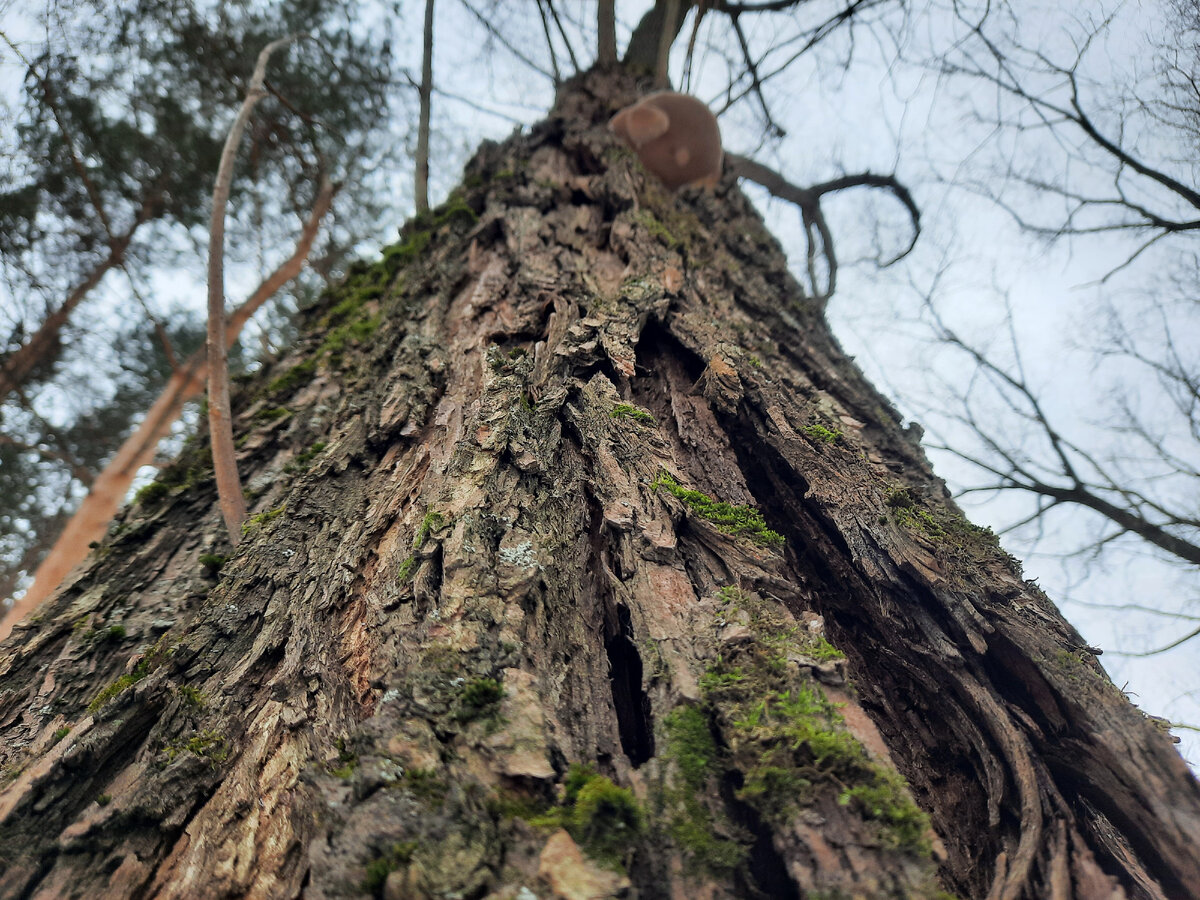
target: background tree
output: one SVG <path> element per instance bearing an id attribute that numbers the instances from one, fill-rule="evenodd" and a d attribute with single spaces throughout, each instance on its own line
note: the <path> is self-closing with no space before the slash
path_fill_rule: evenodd
<path id="1" fill-rule="evenodd" d="M 925 424 L 936 427 L 938 448 L 970 466 L 958 478 L 965 494 L 1016 494 L 1000 508 L 1004 533 L 1032 548 L 1059 555 L 1078 581 L 1097 571 L 1106 576 L 1148 556 L 1182 573 L 1160 599 L 1147 603 L 1108 602 L 1116 612 L 1147 610 L 1183 618 L 1173 633 L 1117 648 L 1170 649 L 1197 635 L 1185 610 L 1196 601 L 1194 582 L 1200 559 L 1197 476 L 1200 471 L 1200 406 L 1195 284 L 1200 205 L 1194 150 L 1198 109 L 1195 3 L 1166 3 L 1163 30 L 1132 49 L 1129 22 L 1119 9 L 1092 11 L 1061 28 L 1030 28 L 1024 12 L 1005 5 L 947 8 L 958 28 L 952 51 L 933 62 L 946 89 L 966 98 L 990 140 L 977 159 L 955 169 L 953 182 L 1004 208 L 1022 230 L 1051 246 L 1065 246 L 1074 255 L 1079 279 L 1087 279 L 1073 343 L 1091 372 L 1068 388 L 1060 354 L 1043 361 L 1025 321 L 1034 314 L 997 302 L 997 325 L 987 337 L 968 336 L 969 324 L 951 324 L 957 280 L 942 269 L 930 281 L 923 319 L 957 357 L 957 365 L 934 369 L 946 385 L 915 403 Z M 1090 592 L 1078 583 L 1069 596 L 1088 604 Z M 1142 582 L 1158 579 L 1142 565 Z"/>
<path id="2" fill-rule="evenodd" d="M 253 63 L 251 48 L 295 27 L 314 38 L 273 75 L 235 182 L 231 258 L 237 286 L 262 273 L 296 241 L 293 213 L 303 222 L 320 202 L 323 181 L 350 178 L 355 184 L 354 212 L 329 229 L 317 253 L 327 274 L 375 221 L 371 170 L 388 152 L 375 123 L 387 117 L 391 59 L 383 32 L 365 40 L 352 34 L 347 23 L 354 9 L 345 3 L 229 4 L 208 7 L 168 2 L 93 5 L 85 2 L 46 11 L 38 23 L 42 38 L 6 47 L 25 65 L 24 101 L 0 199 L 4 236 L 0 245 L 9 344 L 0 363 L 0 413 L 14 478 L 27 487 L 5 494 L 1 515 L 16 526 L 4 557 L 4 582 L 21 586 L 88 484 L 84 472 L 95 475 L 194 347 L 201 305 L 178 273 L 196 271 L 192 231 L 207 221 L 209 196 L 224 133 Z M 154 369 L 99 348 L 97 344 L 160 357 Z M 64 440 L 75 421 L 93 421 L 82 449 Z M 142 369 L 147 379 L 130 392 L 120 367 Z M 45 485 L 51 499 L 30 497 L 34 484 Z M 160 346 L 145 351 L 143 333 L 152 333 Z M 182 345 L 169 341 L 182 328 L 186 333 Z M 78 309 L 85 302 L 93 305 L 81 322 Z"/>

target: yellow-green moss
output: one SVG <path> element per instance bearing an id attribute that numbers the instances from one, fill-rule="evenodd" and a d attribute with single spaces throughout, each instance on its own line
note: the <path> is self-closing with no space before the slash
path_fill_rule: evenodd
<path id="1" fill-rule="evenodd" d="M 694 514 L 713 523 L 719 530 L 731 534 L 745 537 L 764 546 L 778 546 L 784 543 L 784 536 L 768 528 L 761 514 L 755 509 L 747 505 L 734 505 L 715 500 L 699 491 L 684 488 L 668 473 L 664 471 L 652 483 L 652 487 L 661 487 L 687 504 Z"/>
<path id="2" fill-rule="evenodd" d="M 664 721 L 666 739 L 665 758 L 672 760 L 678 768 L 681 784 L 665 792 L 669 832 L 676 843 L 690 854 L 692 864 L 703 870 L 718 872 L 734 869 L 746 859 L 747 849 L 739 842 L 719 837 L 714 832 L 714 816 L 700 799 L 708 793 L 713 777 L 720 775 L 719 751 L 706 714 L 696 707 L 680 706 L 671 712 Z"/>
<path id="3" fill-rule="evenodd" d="M 213 768 L 226 760 L 229 754 L 229 746 L 225 737 L 215 730 L 208 729 L 201 732 L 196 732 L 187 738 L 181 738 L 163 745 L 162 752 L 169 763 L 181 754 L 188 753 L 206 759 Z"/>
<path id="4" fill-rule="evenodd" d="M 857 808 L 865 817 L 882 824 L 881 834 L 886 845 L 899 849 L 914 849 L 926 855 L 931 849 L 928 835 L 929 819 L 913 802 L 907 793 L 906 784 L 900 775 L 890 770 L 878 771 L 872 782 L 845 788 L 839 796 L 839 803 Z"/>
<path id="5" fill-rule="evenodd" d="M 650 211 L 642 209 L 634 214 L 634 220 L 665 245 L 668 249 L 676 249 L 680 244 L 680 240 L 673 235 L 666 225 L 657 218 Z"/>
<path id="6" fill-rule="evenodd" d="M 267 389 L 271 395 L 289 393 L 312 380 L 317 368 L 317 359 L 313 357 L 301 362 L 270 382 Z"/>
<path id="7" fill-rule="evenodd" d="M 292 411 L 284 407 L 265 407 L 257 412 L 254 417 L 256 421 L 263 422 L 273 422 L 292 415 Z"/>
<path id="8" fill-rule="evenodd" d="M 573 777 L 568 777 L 568 796 L 572 807 L 569 818 L 568 829 L 579 844 L 593 857 L 606 862 L 619 862 L 631 844 L 644 830 L 645 822 L 641 806 L 630 790 L 618 787 L 609 779 L 580 768 Z"/>
<path id="9" fill-rule="evenodd" d="M 161 664 L 169 652 L 165 635 L 144 655 L 131 672 L 122 675 L 99 692 L 87 706 L 88 713 L 94 713 L 118 695 L 150 674 Z"/>
<path id="10" fill-rule="evenodd" d="M 146 506 L 151 505 L 170 494 L 170 487 L 161 481 L 154 481 L 145 485 L 136 492 L 134 499 L 134 503 L 139 505 Z"/>
<path id="11" fill-rule="evenodd" d="M 387 272 L 393 273 L 413 262 L 424 253 L 431 239 L 431 233 L 426 230 L 415 230 L 407 235 L 401 242 L 387 247 L 382 251 L 384 268 Z"/>
<path id="12" fill-rule="evenodd" d="M 847 729 L 839 711 L 817 684 L 788 663 L 793 653 L 831 659 L 842 655 L 821 638 L 790 624 L 765 601 L 731 586 L 720 593 L 723 606 L 717 617 L 748 622 L 753 638 L 715 660 L 700 682 L 709 709 L 721 728 L 725 748 L 724 765 L 740 772 L 742 781 L 736 795 L 769 821 L 786 822 L 800 807 L 815 801 L 820 794 L 837 787 L 839 801 L 854 808 L 866 820 L 877 824 L 883 844 L 916 855 L 929 856 L 928 819 L 907 794 L 903 780 L 895 771 L 873 760 Z"/>
<path id="13" fill-rule="evenodd" d="M 432 770 L 417 768 L 406 768 L 400 783 L 416 798 L 424 802 L 439 805 L 443 802 L 450 790 L 449 784 Z"/>
<path id="14" fill-rule="evenodd" d="M 818 423 L 815 423 L 803 428 L 803 432 L 813 439 L 828 443 L 835 443 L 842 439 L 843 434 L 840 430 L 830 429 Z"/>
<path id="15" fill-rule="evenodd" d="M 328 767 L 330 774 L 338 778 L 347 779 L 351 777 L 358 765 L 358 756 L 348 749 L 344 737 L 339 737 L 336 742 L 336 747 L 338 751 L 337 765 Z"/>
<path id="16" fill-rule="evenodd" d="M 421 549 L 425 541 L 433 530 L 440 529 L 444 524 L 445 520 L 442 515 L 429 509 L 425 514 L 414 538 L 412 546 L 414 553 L 409 555 L 402 563 L 398 571 L 398 579 L 403 582 L 410 579 L 415 571 L 417 559 L 414 552 Z"/>
<path id="17" fill-rule="evenodd" d="M 630 404 L 623 403 L 619 403 L 614 406 L 610 412 L 610 417 L 615 418 L 631 418 L 637 421 L 652 424 L 656 423 L 653 416 L 648 412 Z"/>
<path id="18" fill-rule="evenodd" d="M 241 526 L 242 534 L 246 535 L 277 518 L 285 512 L 286 506 L 280 506 L 273 509 L 262 512 L 248 518 Z"/>
<path id="19" fill-rule="evenodd" d="M 194 710 L 202 710 L 206 704 L 206 700 L 204 694 L 198 689 L 192 686 L 186 685 L 182 685 L 177 688 L 177 691 L 180 695 L 184 704 Z"/>
<path id="20" fill-rule="evenodd" d="M 419 228 L 434 229 L 443 225 L 459 222 L 467 224 L 473 224 L 478 222 L 478 216 L 467 202 L 463 194 L 454 190 L 443 204 L 431 210 L 416 217 L 413 222 L 414 226 Z"/>
<path id="21" fill-rule="evenodd" d="M 338 326 L 327 333 L 318 351 L 319 354 L 327 353 L 335 361 L 339 358 L 349 344 L 356 344 L 361 343 L 374 334 L 382 322 L 382 318 L 378 315 L 362 317 Z"/>
<path id="22" fill-rule="evenodd" d="M 646 820 L 641 805 L 631 791 L 617 786 L 609 779 L 599 775 L 589 764 L 571 764 L 563 784 L 562 804 L 548 805 L 538 800 L 508 792 L 495 794 L 488 806 L 500 817 L 519 817 L 535 827 L 549 829 L 566 828 L 583 849 L 593 858 L 611 865 L 619 864 L 626 852 L 645 830 Z"/>
<path id="23" fill-rule="evenodd" d="M 295 462 L 299 465 L 306 466 L 313 459 L 324 450 L 327 445 L 325 441 L 317 441 L 310 448 L 299 453 L 295 458 Z"/>
<path id="24" fill-rule="evenodd" d="M 953 510 L 935 503 L 928 506 L 907 485 L 893 484 L 885 491 L 884 502 L 895 522 L 905 529 L 922 534 L 937 548 L 938 553 L 953 565 L 972 567 L 991 560 L 1003 561 L 1019 569 L 1019 564 L 1001 549 L 997 538 L 991 529 L 975 525 Z M 887 523 L 887 514 L 880 517 L 881 524 Z"/>

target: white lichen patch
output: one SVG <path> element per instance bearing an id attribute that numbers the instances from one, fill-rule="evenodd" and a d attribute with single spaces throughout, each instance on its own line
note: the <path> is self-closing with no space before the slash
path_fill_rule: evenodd
<path id="1" fill-rule="evenodd" d="M 531 541 L 525 541 L 515 546 L 507 547 L 501 547 L 498 552 L 498 557 L 502 563 L 519 568 L 527 568 L 537 566 L 537 561 Z"/>

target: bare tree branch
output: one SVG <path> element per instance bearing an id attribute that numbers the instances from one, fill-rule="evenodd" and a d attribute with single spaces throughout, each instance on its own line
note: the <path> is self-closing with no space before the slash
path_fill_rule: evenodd
<path id="1" fill-rule="evenodd" d="M 762 164 L 736 154 L 726 153 L 733 174 L 751 180 L 768 190 L 772 195 L 796 204 L 800 209 L 806 233 L 809 280 L 815 298 L 822 302 L 827 301 L 836 288 L 837 262 L 833 239 L 820 206 L 822 196 L 855 187 L 869 187 L 887 190 L 899 200 L 909 214 L 913 229 L 913 234 L 906 248 L 883 265 L 892 265 L 911 252 L 920 234 L 920 211 L 907 188 L 893 175 L 881 175 L 868 172 L 845 176 L 805 188 L 790 183 L 779 173 Z M 820 287 L 815 265 L 818 253 L 825 260 L 827 271 L 825 287 Z"/>
<path id="2" fill-rule="evenodd" d="M 418 136 L 415 163 L 415 207 L 418 214 L 426 212 L 429 208 L 428 188 L 429 170 L 429 149 L 432 84 L 433 29 L 434 19 L 434 0 L 426 0 L 423 31 L 422 58 L 422 71 L 419 89 L 419 107 Z"/>
<path id="3" fill-rule="evenodd" d="M 666 89 L 670 86 L 668 69 L 669 63 L 670 49 L 682 23 L 683 13 L 680 0 L 665 0 L 664 25 L 660 33 L 655 68 L 655 86 L 661 89 Z"/>
<path id="4" fill-rule="evenodd" d="M 599 0 L 597 16 L 598 29 L 597 48 L 597 60 L 600 65 L 615 65 L 617 60 L 615 0 Z"/>
<path id="5" fill-rule="evenodd" d="M 1200 627 L 1197 627 L 1188 633 L 1177 639 L 1167 644 L 1153 650 L 1137 652 L 1123 651 L 1109 651 L 1112 655 L 1131 658 L 1142 658 L 1160 654 L 1175 648 L 1200 635 Z"/>
<path id="6" fill-rule="evenodd" d="M 207 338 L 209 403 L 208 414 L 219 502 L 231 542 L 236 547 L 241 537 L 241 525 L 247 514 L 238 474 L 233 440 L 229 394 L 223 280 L 225 211 L 228 200 L 236 157 L 242 134 L 256 104 L 266 93 L 263 86 L 267 64 L 272 53 L 298 39 L 302 35 L 291 35 L 266 44 L 260 53 L 242 105 L 225 142 L 214 187 L 209 248 L 208 283 L 208 325 Z"/>
<path id="7" fill-rule="evenodd" d="M 553 0 L 539 0 L 540 3 L 544 3 L 550 17 L 554 23 L 560 38 L 567 52 L 570 61 L 572 72 L 579 72 L 581 69 L 572 44 L 560 17 L 557 9 L 554 5 Z M 547 38 L 549 43 L 549 34 Z"/>
<path id="8" fill-rule="evenodd" d="M 467 10 L 501 46 L 532 70 L 556 83 L 555 75 L 537 63 L 516 47 L 506 38 L 500 32 L 493 24 L 490 19 L 474 8 L 468 0 L 461 0 L 462 4 Z"/>
<path id="9" fill-rule="evenodd" d="M 966 412 L 955 418 L 974 434 L 994 460 L 948 445 L 940 448 L 996 478 L 987 484 L 967 489 L 971 492 L 1026 492 L 1054 501 L 1051 505 L 1070 504 L 1090 509 L 1118 527 L 1121 533 L 1132 534 L 1186 563 L 1200 566 L 1200 543 L 1177 532 L 1200 529 L 1200 519 L 1169 508 L 1112 473 L 1101 461 L 1066 437 L 1054 423 L 1041 401 L 1020 370 L 1019 354 L 1015 373 L 1001 366 L 949 328 L 927 296 L 925 305 L 933 321 L 939 340 L 965 353 L 974 363 L 977 371 L 1000 387 L 998 394 L 1009 410 L 1034 428 L 1044 439 L 1054 462 L 1038 461 L 1039 474 L 1030 463 L 1020 460 L 994 435 L 991 427 L 980 422 L 970 410 L 970 391 L 959 395 Z"/>

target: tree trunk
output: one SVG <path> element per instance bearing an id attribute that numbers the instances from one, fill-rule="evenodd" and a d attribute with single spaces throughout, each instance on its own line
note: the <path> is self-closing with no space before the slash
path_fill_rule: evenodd
<path id="1" fill-rule="evenodd" d="M 129 510 L 86 569 L 0 650 L 0 895 L 28 897 L 861 897 L 1138 898 L 1191 897 L 1200 881 L 1200 789 L 1168 741 L 1105 677 L 1081 639 L 988 534 L 964 521 L 889 407 L 836 346 L 815 304 L 801 295 L 776 244 L 738 190 L 667 196 L 603 128 L 610 114 L 631 100 L 630 85 L 610 73 L 573 82 L 541 127 L 476 154 L 461 191 L 325 300 L 293 354 L 234 398 L 240 455 L 255 510 L 236 555 L 226 560 L 209 459 L 197 443 L 161 478 L 159 496 Z"/>

